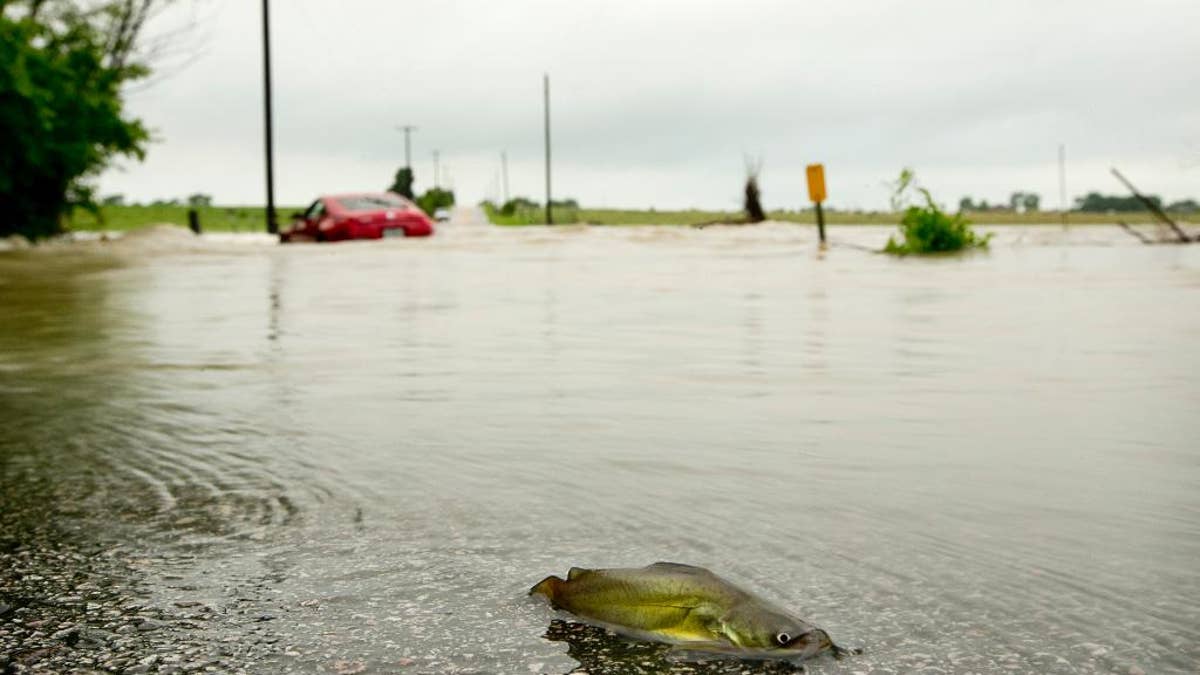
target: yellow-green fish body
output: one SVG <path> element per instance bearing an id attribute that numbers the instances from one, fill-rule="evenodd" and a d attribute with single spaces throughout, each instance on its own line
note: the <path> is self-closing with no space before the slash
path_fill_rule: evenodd
<path id="1" fill-rule="evenodd" d="M 775 605 L 737 587 L 705 569 L 682 564 L 661 562 L 641 568 L 595 569 L 572 568 L 566 580 L 551 575 L 533 587 L 529 593 L 544 595 L 555 608 L 567 611 L 587 621 L 636 637 L 707 649 L 788 656 L 810 656 L 834 647 L 827 634 Z"/>

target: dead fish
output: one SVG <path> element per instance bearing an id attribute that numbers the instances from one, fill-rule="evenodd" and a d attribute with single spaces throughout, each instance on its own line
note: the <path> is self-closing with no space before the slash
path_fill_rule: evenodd
<path id="1" fill-rule="evenodd" d="M 566 580 L 551 575 L 531 588 L 530 593 L 544 595 L 554 608 L 567 611 L 586 621 L 638 639 L 669 643 L 689 651 L 721 652 L 754 657 L 808 658 L 829 650 L 836 656 L 848 651 L 834 645 L 828 634 L 775 605 L 731 584 L 704 568 L 669 562 L 658 562 L 642 568 L 595 569 L 571 568 Z"/>

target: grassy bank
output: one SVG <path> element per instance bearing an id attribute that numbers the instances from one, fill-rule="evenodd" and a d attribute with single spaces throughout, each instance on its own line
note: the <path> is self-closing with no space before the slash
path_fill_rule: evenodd
<path id="1" fill-rule="evenodd" d="M 170 224 L 187 226 L 189 206 L 106 206 L 101 209 L 101 218 L 97 219 L 94 215 L 83 211 L 76 211 L 69 221 L 69 229 L 83 231 L 123 231 L 156 224 Z M 265 207 L 240 206 L 197 207 L 202 231 L 241 232 L 265 232 Z M 288 224 L 291 214 L 303 208 L 282 206 L 275 209 L 280 226 Z"/>
<path id="2" fill-rule="evenodd" d="M 554 211 L 556 223 L 580 223 L 598 225 L 688 225 L 736 220 L 742 216 L 741 212 L 706 210 L 569 209 L 563 208 Z M 101 209 L 102 220 L 86 212 L 76 211 L 69 223 L 71 229 L 85 231 L 121 231 L 163 223 L 187 226 L 187 206 L 108 206 Z M 264 232 L 264 207 L 260 206 L 211 206 L 197 208 L 203 231 L 236 232 Z M 1062 222 L 1057 212 L 1018 213 L 998 211 L 966 212 L 967 219 L 977 225 L 1030 224 L 1056 224 Z M 900 220 L 900 214 L 881 212 L 826 211 L 826 222 L 830 224 L 886 225 L 895 226 Z M 1134 225 L 1155 223 L 1150 213 L 1111 214 L 1070 213 L 1071 224 L 1114 224 L 1120 220 Z M 492 209 L 484 208 L 491 222 L 498 225 L 544 225 L 544 209 L 524 210 L 507 217 Z M 770 220 L 811 224 L 816 223 L 812 211 L 770 211 Z M 281 226 L 288 223 L 291 214 L 303 208 L 294 206 L 279 206 L 276 215 Z M 1182 216 L 1175 216 L 1179 222 L 1195 222 Z"/>
<path id="3" fill-rule="evenodd" d="M 577 223 L 600 225 L 687 225 L 716 222 L 727 222 L 741 218 L 743 214 L 735 211 L 599 209 L 582 208 L 574 211 L 555 212 L 556 224 Z M 1004 211 L 968 212 L 964 216 L 975 225 L 1014 225 L 1059 224 L 1062 218 L 1058 212 L 1017 213 Z M 885 225 L 894 226 L 900 222 L 901 214 L 886 212 L 826 211 L 825 216 L 827 224 Z M 1072 224 L 1116 224 L 1119 220 L 1131 224 L 1150 224 L 1155 222 L 1150 213 L 1121 213 L 1117 214 L 1071 213 L 1068 220 Z M 544 210 L 521 211 L 511 216 L 504 216 L 492 209 L 485 209 L 492 223 L 499 225 L 544 225 Z M 769 219 L 776 221 L 815 224 L 815 214 L 811 211 L 792 211 L 769 211 Z M 1187 221 L 1181 217 L 1176 218 L 1181 221 Z"/>

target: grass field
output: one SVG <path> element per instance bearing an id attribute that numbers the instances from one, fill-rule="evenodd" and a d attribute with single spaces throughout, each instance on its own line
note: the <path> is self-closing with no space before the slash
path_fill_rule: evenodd
<path id="1" fill-rule="evenodd" d="M 555 211 L 555 223 L 578 223 L 598 225 L 692 225 L 706 223 L 734 221 L 742 217 L 742 213 L 733 211 L 594 209 L 583 208 L 577 210 Z M 1027 224 L 1061 224 L 1061 215 L 1057 212 L 1016 213 L 1007 211 L 988 211 L 984 212 L 966 212 L 966 216 L 973 224 L 986 225 Z M 826 211 L 825 221 L 830 224 L 883 225 L 894 226 L 900 222 L 900 214 L 885 212 Z M 1148 211 L 1116 214 L 1069 213 L 1069 222 L 1073 224 L 1116 224 L 1119 220 L 1131 224 L 1148 224 L 1156 222 Z M 493 209 L 485 209 L 491 222 L 498 225 L 544 225 L 544 210 L 520 211 L 511 216 L 503 216 Z M 815 225 L 815 214 L 811 211 L 783 211 L 769 211 L 770 220 Z M 1176 221 L 1187 222 L 1185 218 L 1176 215 Z"/>
<path id="2" fill-rule="evenodd" d="M 123 231 L 156 224 L 171 224 L 187 226 L 189 206 L 106 206 L 101 209 L 101 220 L 84 211 L 77 211 L 69 221 L 69 229 L 83 231 Z M 202 231 L 241 232 L 265 232 L 265 207 L 243 206 L 211 206 L 197 208 Z M 276 208 L 278 223 L 282 226 L 290 222 L 290 215 L 304 207 L 285 207 Z"/>
<path id="3" fill-rule="evenodd" d="M 736 220 L 741 214 L 733 211 L 676 210 L 587 209 L 556 209 L 555 220 L 559 223 L 581 223 L 597 225 L 689 225 Z M 171 224 L 186 226 L 188 206 L 109 206 L 101 209 L 102 221 L 83 211 L 76 212 L 69 224 L 70 229 L 84 231 L 123 231 L 156 224 Z M 256 206 L 212 206 L 198 208 L 202 231 L 237 232 L 265 232 L 264 208 Z M 1017 213 L 992 211 L 967 213 L 968 220 L 977 225 L 1028 224 L 1057 224 L 1061 222 L 1058 212 Z M 831 211 L 826 213 L 826 223 L 896 226 L 900 219 L 898 214 L 882 212 L 853 212 Z M 1155 222 L 1148 212 L 1114 214 L 1070 213 L 1071 224 L 1114 224 L 1120 220 L 1133 224 L 1147 224 Z M 544 223 L 544 210 L 528 210 L 506 217 L 486 208 L 490 221 L 498 225 L 539 225 Z M 771 220 L 812 224 L 815 220 L 812 211 L 771 211 Z M 277 218 L 281 227 L 289 223 L 290 215 L 303 207 L 277 207 Z M 1197 217 L 1173 216 L 1180 222 L 1195 222 Z"/>

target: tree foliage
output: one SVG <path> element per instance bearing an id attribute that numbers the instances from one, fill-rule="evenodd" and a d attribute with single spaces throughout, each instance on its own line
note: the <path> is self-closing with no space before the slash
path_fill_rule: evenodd
<path id="1" fill-rule="evenodd" d="M 530 198 L 518 196 L 498 206 L 491 202 L 483 202 L 482 205 L 489 218 L 493 223 L 505 225 L 534 225 L 546 223 L 544 204 Z M 555 223 L 562 224 L 580 222 L 580 207 L 577 199 L 571 198 L 551 201 Z"/>
<path id="2" fill-rule="evenodd" d="M 1193 199 L 1184 199 L 1172 203 L 1167 206 L 1165 210 L 1172 213 L 1190 214 L 1200 212 L 1200 203 Z"/>
<path id="3" fill-rule="evenodd" d="M 499 214 L 506 216 L 512 216 L 521 211 L 536 211 L 541 209 L 541 205 L 537 201 L 524 197 L 519 196 L 506 201 L 499 209 Z"/>
<path id="4" fill-rule="evenodd" d="M 906 167 L 895 184 L 891 203 L 894 212 L 904 209 L 900 226 L 901 240 L 890 237 L 884 251 L 897 255 L 938 253 L 957 251 L 970 248 L 986 248 L 991 235 L 980 236 L 975 233 L 961 212 L 951 215 L 941 211 L 928 190 L 915 184 L 915 173 Z M 920 194 L 923 204 L 910 204 L 912 190 Z"/>
<path id="5" fill-rule="evenodd" d="M 1040 202 L 1040 197 L 1037 193 L 1018 191 L 1010 194 L 1009 207 L 1013 212 L 1035 212 L 1039 210 Z"/>
<path id="6" fill-rule="evenodd" d="M 1099 213 L 1116 212 L 1133 212 L 1145 210 L 1144 204 L 1134 196 L 1115 196 L 1105 195 L 1095 192 L 1090 192 L 1085 196 L 1075 198 L 1075 210 L 1083 212 Z M 1154 195 L 1147 195 L 1147 198 L 1157 206 L 1162 207 L 1161 197 Z"/>
<path id="7" fill-rule="evenodd" d="M 412 186 L 414 181 L 414 174 L 410 167 L 401 167 L 396 173 L 392 183 L 388 190 L 411 200 L 415 198 Z"/>
<path id="8" fill-rule="evenodd" d="M 61 231 L 66 214 L 76 206 L 95 209 L 95 188 L 89 181 L 118 156 L 142 158 L 150 135 L 143 124 L 125 113 L 121 92 L 124 84 L 148 75 L 149 69 L 138 49 L 138 35 L 156 10 L 171 0 L 0 0 L 0 214 L 0 236 L 15 233 L 38 239 Z"/>
<path id="9" fill-rule="evenodd" d="M 427 214 L 433 215 L 436 210 L 440 208 L 447 208 L 455 205 L 455 197 L 453 191 L 444 189 L 437 187 L 433 187 L 428 190 L 416 200 L 417 205 Z"/>

